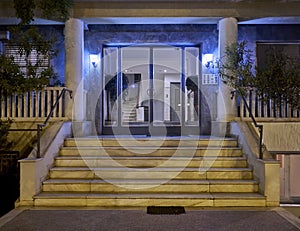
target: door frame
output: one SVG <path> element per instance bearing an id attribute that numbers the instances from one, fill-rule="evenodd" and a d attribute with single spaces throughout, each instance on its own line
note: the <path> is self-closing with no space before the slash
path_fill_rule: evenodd
<path id="1" fill-rule="evenodd" d="M 187 45 L 169 44 L 130 44 L 126 45 L 122 44 L 123 45 L 106 45 L 102 46 L 102 61 L 104 54 L 103 50 L 108 47 L 116 47 L 118 56 L 117 86 L 118 96 L 122 91 L 122 58 L 121 49 L 125 47 L 148 47 L 150 51 L 149 58 L 148 76 L 149 84 L 149 115 L 148 124 L 135 126 L 134 124 L 122 125 L 122 110 L 117 109 L 118 122 L 116 126 L 106 125 L 103 116 L 102 127 L 102 134 L 107 135 L 129 135 L 131 134 L 136 135 L 159 136 L 162 128 L 163 127 L 167 130 L 163 132 L 168 136 L 178 136 L 186 134 L 193 135 L 200 135 L 201 119 L 200 108 L 201 102 L 200 91 L 202 71 L 201 68 L 201 62 L 202 44 Z M 164 126 L 158 126 L 153 124 L 154 118 L 153 114 L 154 110 L 153 96 L 154 88 L 154 58 L 153 49 L 159 47 L 177 47 L 181 49 L 181 62 L 180 80 L 181 92 L 181 116 L 179 125 L 164 123 Z M 186 82 L 185 69 L 185 48 L 197 47 L 199 51 L 199 58 L 198 62 L 199 64 L 198 71 L 199 69 L 198 88 L 198 125 L 196 126 L 192 126 L 186 125 L 185 118 L 185 95 L 186 87 L 185 80 Z M 122 97 L 118 97 L 117 100 L 118 105 L 122 105 Z M 102 71 L 103 81 L 105 81 L 103 73 L 104 67 L 104 60 L 102 63 Z M 101 99 L 104 103 L 104 94 L 102 94 Z M 102 108 L 102 113 L 104 113 L 104 108 Z"/>

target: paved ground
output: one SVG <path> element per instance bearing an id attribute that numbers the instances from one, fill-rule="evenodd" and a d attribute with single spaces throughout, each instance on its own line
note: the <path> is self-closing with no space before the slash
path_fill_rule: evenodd
<path id="1" fill-rule="evenodd" d="M 74 231 L 107 230 L 111 231 L 126 230 L 154 230 L 203 230 L 207 231 L 214 230 L 246 231 L 251 230 L 284 230 L 296 231 L 300 230 L 300 219 L 284 208 L 274 208 L 270 209 L 262 208 L 246 208 L 220 209 L 216 208 L 212 209 L 203 209 L 191 210 L 187 209 L 185 214 L 175 215 L 150 215 L 146 213 L 146 209 L 118 209 L 93 209 L 89 208 L 83 209 L 79 209 L 71 208 L 67 209 L 51 208 L 29 208 L 27 209 L 15 209 L 0 219 L 0 231 L 33 231 L 37 230 L 50 231 L 66 231 L 70 230 Z"/>

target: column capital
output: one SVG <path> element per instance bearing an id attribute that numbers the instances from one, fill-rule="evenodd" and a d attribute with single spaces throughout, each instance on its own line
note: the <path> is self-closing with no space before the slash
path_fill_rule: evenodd
<path id="1" fill-rule="evenodd" d="M 237 23 L 238 22 L 237 18 L 233 17 L 227 17 L 225 18 L 221 18 L 219 21 L 219 23 L 228 22 Z"/>
<path id="2" fill-rule="evenodd" d="M 219 35 L 219 56 L 220 58 L 223 56 L 227 46 L 233 43 L 235 43 L 237 42 L 238 32 L 238 22 L 236 18 L 230 17 L 229 18 L 225 18 L 221 19 L 218 23 Z"/>

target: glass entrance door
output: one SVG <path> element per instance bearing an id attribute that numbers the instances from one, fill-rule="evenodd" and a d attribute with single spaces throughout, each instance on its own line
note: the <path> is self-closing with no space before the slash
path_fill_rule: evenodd
<path id="1" fill-rule="evenodd" d="M 104 81 L 103 102 L 103 134 L 131 134 L 164 135 L 199 134 L 199 90 L 198 86 L 200 73 L 199 57 L 200 51 L 200 47 L 146 46 L 132 46 L 128 47 L 103 47 L 103 77 Z"/>

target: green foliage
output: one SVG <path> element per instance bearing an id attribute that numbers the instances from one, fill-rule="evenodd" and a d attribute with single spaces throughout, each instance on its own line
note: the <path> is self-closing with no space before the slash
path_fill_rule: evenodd
<path id="1" fill-rule="evenodd" d="M 49 84 L 50 79 L 56 79 L 57 75 L 54 71 L 54 67 L 45 62 L 45 60 L 50 60 L 57 55 L 57 51 L 52 47 L 56 40 L 51 34 L 44 35 L 38 30 L 36 26 L 32 26 L 28 25 L 34 20 L 34 13 L 37 6 L 41 6 L 45 0 L 14 0 L 14 6 L 16 10 L 16 16 L 21 20 L 19 24 L 9 28 L 12 39 L 9 43 L 9 45 L 15 45 L 19 48 L 18 52 L 19 58 L 25 61 L 25 65 L 21 67 L 14 62 L 14 57 L 6 57 L 1 54 L 0 61 L 0 80 L 1 92 L 8 95 L 16 93 L 20 94 L 29 91 L 39 89 Z M 48 5 L 47 10 L 48 14 L 57 7 L 64 7 L 61 5 L 71 1 L 63 1 L 57 5 L 57 1 L 52 0 L 46 1 Z M 35 62 L 31 61 L 30 56 L 33 52 L 35 56 Z M 66 10 L 69 9 L 70 5 L 68 4 L 62 9 Z M 60 10 L 56 15 L 62 13 Z"/>
<path id="2" fill-rule="evenodd" d="M 291 107 L 300 109 L 300 64 L 298 60 L 294 59 L 283 53 L 275 49 L 270 50 L 267 54 L 266 62 L 263 68 L 255 67 L 252 60 L 252 51 L 246 48 L 246 42 L 242 42 L 240 43 L 236 43 L 226 48 L 225 55 L 218 63 L 218 68 L 219 75 L 226 84 L 237 90 L 242 94 L 246 94 L 248 89 L 256 89 L 261 98 L 267 101 L 272 100 L 279 105 L 284 101 L 287 101 Z M 256 75 L 253 74 L 256 69 Z"/>
<path id="3" fill-rule="evenodd" d="M 16 17 L 20 19 L 20 23 L 16 26 L 10 28 L 10 30 L 13 40 L 10 45 L 17 45 L 19 49 L 18 53 L 21 59 L 25 60 L 26 66 L 18 66 L 14 59 L 16 57 L 8 57 L 3 54 L 0 54 L 0 98 L 4 95 L 20 94 L 29 91 L 39 89 L 49 84 L 51 78 L 56 79 L 56 74 L 51 65 L 45 65 L 44 61 L 46 57 L 50 59 L 58 53 L 52 48 L 55 40 L 48 36 L 50 35 L 45 36 L 40 33 L 35 26 L 29 26 L 34 20 L 35 12 L 40 11 L 42 15 L 48 19 L 66 21 L 69 16 L 69 10 L 72 5 L 73 0 L 14 0 L 14 6 L 16 13 Z M 0 149 L 4 149 L 8 147 L 7 137 L 11 123 L 11 120 L 4 121 L 0 120 Z M 34 51 L 36 59 L 33 64 L 31 61 L 30 56 Z"/>
<path id="4" fill-rule="evenodd" d="M 40 32 L 35 26 L 13 26 L 15 27 L 10 27 L 10 32 L 12 33 L 13 41 L 11 41 L 12 44 L 18 46 L 20 55 L 25 55 L 23 56 L 28 57 L 34 49 L 36 51 L 38 55 L 47 55 L 54 56 L 58 53 L 53 49 L 53 44 L 56 42 L 55 38 L 50 35 L 47 37 Z"/>
<path id="5" fill-rule="evenodd" d="M 0 150 L 4 150 L 10 147 L 11 143 L 7 141 L 7 138 L 10 126 L 11 126 L 12 120 L 8 119 L 4 121 L 0 119 Z"/>
<path id="6" fill-rule="evenodd" d="M 19 94 L 29 91 L 40 89 L 48 84 L 51 77 L 55 75 L 52 67 L 47 68 L 40 73 L 37 71 L 38 67 L 34 65 L 29 65 L 27 73 L 29 77 L 24 77 L 25 74 L 21 71 L 20 67 L 14 63 L 14 57 L 7 57 L 3 55 L 0 55 L 0 79 L 1 93 L 5 95 L 11 95 L 16 93 Z"/>
<path id="7" fill-rule="evenodd" d="M 257 68 L 257 73 L 255 81 L 256 90 L 257 89 L 259 94 L 264 96 L 265 100 L 274 100 L 277 104 L 281 104 L 282 100 L 286 100 L 292 108 L 296 108 L 300 109 L 300 65 L 299 61 L 294 58 L 290 57 L 286 54 L 279 51 L 274 47 L 267 53 L 267 57 L 265 65 L 263 68 Z"/>
<path id="8" fill-rule="evenodd" d="M 50 59 L 57 54 L 52 45 L 54 41 L 52 38 L 48 39 L 41 34 L 36 27 L 26 26 L 16 26 L 9 28 L 14 38 L 10 45 L 17 45 L 19 48 L 18 53 L 19 57 L 25 61 L 25 66 L 18 66 L 14 61 L 15 56 L 7 57 L 4 55 L 0 55 L 0 81 L 2 93 L 9 95 L 16 93 L 20 94 L 29 91 L 40 89 L 49 84 L 51 78 L 56 80 L 57 76 L 50 64 L 45 66 L 44 61 L 46 57 Z M 33 51 L 35 54 L 35 63 L 31 62 L 30 56 Z"/>
<path id="9" fill-rule="evenodd" d="M 242 42 L 240 43 L 234 43 L 227 47 L 225 51 L 225 56 L 221 58 L 218 62 L 218 73 L 222 80 L 228 85 L 238 90 L 243 94 L 245 94 L 246 90 L 253 87 L 254 80 L 254 76 L 253 71 L 254 67 L 252 57 L 252 51 L 246 48 L 246 42 Z"/>
<path id="10" fill-rule="evenodd" d="M 69 17 L 69 11 L 73 4 L 73 0 L 14 0 L 14 7 L 16 11 L 16 15 L 20 20 L 21 18 L 20 24 L 23 25 L 27 25 L 34 21 L 35 11 L 35 10 L 39 10 L 43 18 L 62 21 L 66 21 Z"/>
<path id="11" fill-rule="evenodd" d="M 38 5 L 39 7 L 42 11 L 42 16 L 48 19 L 57 19 L 62 21 L 66 21 L 69 17 L 69 10 L 72 6 L 73 5 L 73 1 L 71 0 L 40 0 Z"/>
<path id="12" fill-rule="evenodd" d="M 14 7 L 16 11 L 16 14 L 17 18 L 21 19 L 21 20 L 20 24 L 23 25 L 30 24 L 34 19 L 33 20 L 34 16 L 35 2 L 34 0 L 14 0 Z"/>

